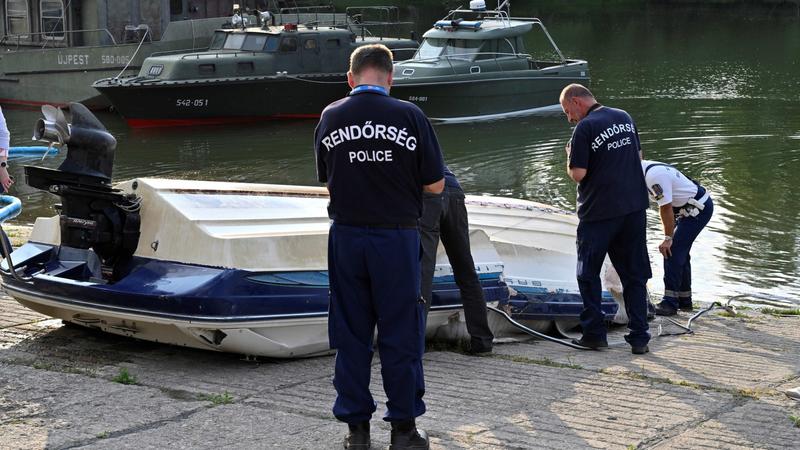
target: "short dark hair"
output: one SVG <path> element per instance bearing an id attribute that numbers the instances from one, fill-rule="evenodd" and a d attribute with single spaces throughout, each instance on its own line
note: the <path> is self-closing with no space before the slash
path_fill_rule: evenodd
<path id="1" fill-rule="evenodd" d="M 379 44 L 372 44 L 358 47 L 351 55 L 350 60 L 350 72 L 355 75 L 359 75 L 361 71 L 367 68 L 372 68 L 390 74 L 393 72 L 393 57 L 391 52 L 385 45 Z"/>
<path id="2" fill-rule="evenodd" d="M 587 97 L 594 98 L 594 97 L 590 90 L 584 86 L 578 83 L 574 83 L 565 87 L 562 91 L 561 95 L 561 99 L 570 99 L 576 97 Z"/>

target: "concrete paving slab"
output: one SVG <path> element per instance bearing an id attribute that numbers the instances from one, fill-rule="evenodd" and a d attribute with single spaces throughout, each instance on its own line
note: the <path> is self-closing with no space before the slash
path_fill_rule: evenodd
<path id="1" fill-rule="evenodd" d="M 75 446 L 95 439 L 100 435 L 151 426 L 156 423 L 184 418 L 206 407 L 209 402 L 199 400 L 177 401 L 152 387 L 120 384 L 109 380 L 78 374 L 37 369 L 13 364 L 0 363 L 0 433 L 0 448 L 15 448 L 31 439 L 44 445 L 37 448 L 63 448 Z"/>
<path id="2" fill-rule="evenodd" d="M 800 383 L 800 322 L 794 318 L 778 318 L 747 311 L 747 317 L 728 318 L 711 315 L 698 321 L 695 335 L 655 339 L 648 355 L 635 356 L 625 347 L 601 351 L 580 351 L 537 340 L 496 345 L 494 355 L 476 358 L 453 351 L 429 351 L 425 356 L 427 413 L 418 420 L 419 426 L 429 431 L 434 449 L 732 448 L 796 448 L 800 430 L 789 416 L 800 417 L 800 403 L 786 399 L 781 390 Z M 6 297 L 0 297 L 0 307 L 6 326 L 0 329 L 0 448 L 340 448 L 346 427 L 334 419 L 330 410 L 335 394 L 331 383 L 333 360 L 331 356 L 297 360 L 247 362 L 238 356 L 150 343 L 75 327 L 64 327 L 60 322 L 34 316 Z M 372 391 L 379 406 L 372 422 L 374 449 L 388 446 L 389 426 L 380 420 L 385 410 L 378 357 L 372 372 Z M 124 385 L 110 381 L 124 369 L 137 378 L 138 385 Z M 613 339 L 619 339 L 624 330 L 616 330 Z"/>

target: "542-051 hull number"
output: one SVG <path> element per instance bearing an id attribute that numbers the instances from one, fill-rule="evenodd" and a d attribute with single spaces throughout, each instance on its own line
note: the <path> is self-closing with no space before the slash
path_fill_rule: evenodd
<path id="1" fill-rule="evenodd" d="M 208 106 L 208 99 L 176 99 L 176 107 L 204 107 Z"/>

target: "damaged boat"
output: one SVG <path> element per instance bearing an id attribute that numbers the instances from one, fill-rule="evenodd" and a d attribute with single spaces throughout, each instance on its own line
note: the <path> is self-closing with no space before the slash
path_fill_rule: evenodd
<path id="1" fill-rule="evenodd" d="M 315 187 L 141 178 L 111 185 L 116 140 L 82 104 L 71 104 L 71 125 L 57 108 L 43 108 L 46 117 L 37 122 L 35 138 L 67 144 L 67 157 L 58 169 L 25 166 L 27 184 L 60 196 L 57 216 L 37 219 L 28 242 L 13 251 L 0 267 L 3 287 L 10 296 L 35 311 L 79 325 L 129 337 L 203 349 L 279 358 L 311 356 L 328 352 L 327 320 L 328 300 L 327 252 L 327 190 Z M 580 311 L 580 298 L 573 278 L 575 217 L 541 204 L 505 198 L 471 196 L 466 199 L 470 216 L 473 254 L 487 301 L 521 318 L 547 321 L 574 319 Z M 437 265 L 427 335 L 457 338 L 462 303 L 448 263 Z M 611 320 L 618 307 L 611 299 L 603 305 Z"/>

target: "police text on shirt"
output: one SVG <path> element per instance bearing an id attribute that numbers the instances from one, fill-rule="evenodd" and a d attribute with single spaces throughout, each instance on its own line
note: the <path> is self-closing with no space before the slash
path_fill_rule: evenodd
<path id="1" fill-rule="evenodd" d="M 620 123 L 608 128 L 595 137 L 591 144 L 592 150 L 596 151 L 604 145 L 607 140 L 621 133 L 627 132 L 632 133 L 635 131 L 633 124 L 629 123 Z M 613 142 L 608 143 L 606 150 L 611 150 L 620 148 L 631 143 L 631 137 L 626 137 Z"/>
<path id="2" fill-rule="evenodd" d="M 330 151 L 343 142 L 362 139 L 373 139 L 393 142 L 400 146 L 405 148 L 410 151 L 415 151 L 417 146 L 417 136 L 409 135 L 406 128 L 399 129 L 394 126 L 389 126 L 382 124 L 374 124 L 370 121 L 366 121 L 364 125 L 352 125 L 336 129 L 321 139 L 321 143 L 325 146 L 326 150 Z M 385 151 L 355 152 L 349 152 L 350 162 L 357 160 L 361 162 L 366 161 L 391 161 L 392 155 L 390 149 Z M 374 157 L 367 159 L 368 153 Z"/>

